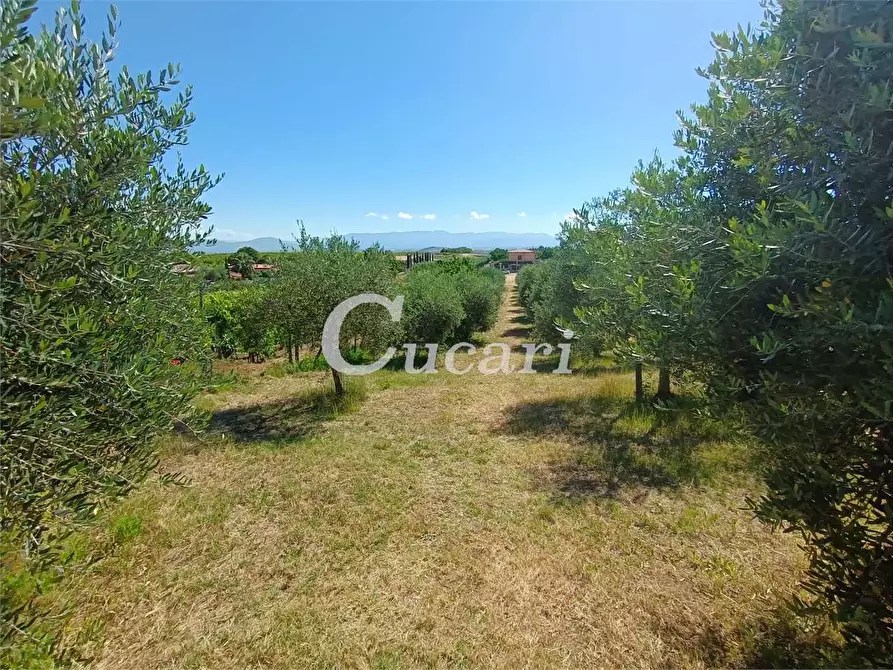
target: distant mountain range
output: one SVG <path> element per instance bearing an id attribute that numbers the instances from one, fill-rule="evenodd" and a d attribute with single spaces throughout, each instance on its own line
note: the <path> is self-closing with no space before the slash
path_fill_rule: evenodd
<path id="1" fill-rule="evenodd" d="M 549 234 L 536 233 L 479 232 L 469 233 L 453 233 L 445 231 L 426 231 L 367 233 L 355 233 L 345 235 L 357 241 L 362 248 L 366 248 L 376 243 L 389 250 L 398 251 L 416 251 L 445 248 L 468 247 L 478 250 L 529 248 L 540 246 L 556 246 L 557 239 Z M 244 246 L 249 246 L 261 252 L 281 251 L 281 241 L 274 237 L 261 237 L 243 241 L 219 241 L 213 245 L 197 247 L 192 250 L 210 253 L 231 253 Z"/>

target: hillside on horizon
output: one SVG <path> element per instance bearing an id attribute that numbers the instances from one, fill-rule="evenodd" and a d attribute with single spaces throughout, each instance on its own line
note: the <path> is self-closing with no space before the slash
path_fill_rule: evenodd
<path id="1" fill-rule="evenodd" d="M 344 235 L 358 242 L 363 249 L 378 243 L 386 249 L 394 251 L 420 251 L 429 248 L 444 248 L 467 247 L 478 250 L 490 250 L 496 248 L 519 248 L 557 245 L 557 240 L 554 236 L 542 233 L 513 233 L 492 231 L 469 233 L 455 233 L 440 230 L 428 231 L 387 232 L 377 233 L 349 233 Z M 209 253 L 230 253 L 246 245 L 263 252 L 281 251 L 282 243 L 291 244 L 292 240 L 284 240 L 274 237 L 259 237 L 240 241 L 219 240 L 214 244 L 194 247 L 192 251 L 203 251 Z"/>

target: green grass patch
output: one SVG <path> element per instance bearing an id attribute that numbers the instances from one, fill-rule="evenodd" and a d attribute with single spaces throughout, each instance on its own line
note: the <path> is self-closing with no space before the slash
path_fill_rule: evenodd
<path id="1" fill-rule="evenodd" d="M 139 536 L 142 531 L 142 519 L 136 516 L 125 514 L 114 519 L 112 526 L 112 534 L 116 543 L 123 544 L 132 540 Z"/>

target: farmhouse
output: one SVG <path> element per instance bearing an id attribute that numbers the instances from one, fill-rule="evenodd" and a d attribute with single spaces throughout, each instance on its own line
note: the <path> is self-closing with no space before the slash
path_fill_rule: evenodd
<path id="1" fill-rule="evenodd" d="M 507 260 L 500 263 L 500 267 L 508 270 L 512 272 L 517 272 L 525 265 L 534 263 L 536 260 L 536 253 L 534 250 L 522 249 L 509 250 Z"/>

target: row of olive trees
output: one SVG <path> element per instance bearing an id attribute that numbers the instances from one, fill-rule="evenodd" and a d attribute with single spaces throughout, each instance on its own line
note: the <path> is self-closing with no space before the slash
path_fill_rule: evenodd
<path id="1" fill-rule="evenodd" d="M 84 40 L 84 20 L 75 1 L 69 11 L 57 14 L 56 26 L 32 35 L 24 25 L 34 10 L 34 0 L 4 0 L 0 9 L 0 259 L 2 318 L 0 322 L 0 439 L 2 443 L 0 547 L 3 557 L 0 603 L 0 666 L 19 667 L 21 649 L 52 648 L 52 642 L 29 607 L 30 592 L 14 574 L 62 565 L 59 539 L 80 520 L 92 517 L 101 503 L 129 491 L 156 463 L 154 438 L 194 415 L 190 399 L 199 390 L 206 349 L 205 327 L 186 286 L 170 270 L 170 265 L 202 238 L 202 222 L 210 210 L 200 198 L 216 181 L 201 168 L 193 171 L 164 159 L 169 150 L 186 143 L 191 95 L 189 87 L 173 96 L 179 70 L 171 65 L 158 73 L 133 76 L 124 68 L 114 75 L 110 62 L 115 45 L 115 11 L 109 17 L 110 32 L 99 45 Z M 173 359 L 187 360 L 188 364 L 172 365 Z"/>
<path id="2" fill-rule="evenodd" d="M 637 167 L 632 188 L 582 206 L 564 227 L 561 248 L 553 260 L 521 277 L 522 296 L 544 327 L 570 319 L 575 330 L 624 359 L 648 363 L 700 380 L 717 408 L 743 413 L 753 430 L 771 445 L 767 465 L 768 492 L 755 505 L 760 517 L 802 533 L 811 561 L 804 587 L 841 622 L 846 635 L 868 659 L 893 661 L 893 4 L 824 0 L 769 8 L 764 32 L 714 36 L 716 59 L 703 73 L 710 83 L 708 102 L 695 106 L 676 137 L 683 156 L 669 166 L 656 159 Z"/>
<path id="3" fill-rule="evenodd" d="M 229 356 L 237 352 L 246 352 L 251 360 L 270 355 L 279 347 L 284 347 L 290 361 L 300 358 L 300 350 L 305 347 L 320 354 L 323 325 L 335 306 L 346 298 L 363 293 L 375 293 L 392 298 L 398 294 L 405 295 L 404 314 L 399 323 L 393 323 L 385 310 L 376 305 L 361 305 L 349 314 L 341 330 L 342 348 L 376 355 L 389 346 L 409 342 L 453 342 L 470 338 L 473 333 L 488 330 L 495 321 L 503 291 L 504 277 L 501 272 L 487 268 L 478 268 L 467 259 L 456 258 L 436 263 L 418 265 L 404 277 L 397 278 L 400 268 L 393 255 L 375 246 L 361 252 L 355 243 L 337 235 L 327 238 L 311 237 L 302 228 L 294 246 L 278 257 L 276 275 L 263 282 L 232 290 L 213 291 L 204 297 L 204 310 L 210 326 L 211 345 L 219 356 Z M 340 378 L 334 374 L 336 386 L 340 389 Z"/>

